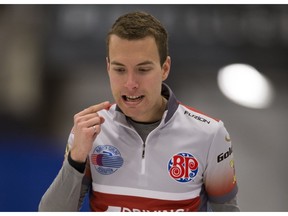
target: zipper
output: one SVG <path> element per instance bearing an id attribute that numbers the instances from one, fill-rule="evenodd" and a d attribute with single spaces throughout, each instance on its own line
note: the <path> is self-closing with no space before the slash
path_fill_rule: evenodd
<path id="1" fill-rule="evenodd" d="M 144 175 L 145 173 L 145 163 L 146 165 L 145 160 L 145 147 L 146 145 L 144 141 L 142 147 L 142 152 L 141 167 L 141 174 Z"/>
<path id="2" fill-rule="evenodd" d="M 145 170 L 146 162 L 145 164 L 146 156 L 145 158 L 146 154 L 146 144 L 148 139 L 151 135 L 152 134 L 153 134 L 156 129 L 157 128 L 158 128 L 161 123 L 154 129 L 154 130 L 150 132 L 146 138 L 146 142 L 143 142 L 143 141 L 139 134 L 133 129 L 125 125 L 122 125 L 126 128 L 134 132 L 142 142 L 143 143 L 142 146 L 141 164 L 141 174 L 143 175 L 145 174 Z"/>
<path id="3" fill-rule="evenodd" d="M 139 134 L 133 129 L 127 126 L 122 124 L 123 126 L 129 130 L 133 131 L 138 137 L 142 142 L 143 144 L 142 143 L 142 148 L 141 163 L 141 172 L 140 172 L 142 175 L 145 174 L 145 151 L 146 143 L 144 142 L 143 141 Z M 148 136 L 146 139 L 147 141 Z"/>
<path id="4" fill-rule="evenodd" d="M 145 158 L 142 158 L 141 163 L 141 174 L 144 175 L 145 173 L 145 164 L 146 166 Z"/>
<path id="5" fill-rule="evenodd" d="M 146 158 L 145 157 L 145 150 L 146 144 L 147 143 L 143 142 L 142 149 L 142 159 Z"/>
<path id="6" fill-rule="evenodd" d="M 146 138 L 146 140 L 144 143 L 143 141 L 139 134 L 136 132 L 141 139 L 143 143 L 142 146 L 142 154 L 141 169 L 141 174 L 143 175 L 145 174 L 145 170 L 146 162 L 145 164 L 146 158 L 146 144 L 147 142 L 153 134 L 153 132 L 154 134 L 156 130 L 157 131 L 161 123 L 155 128 L 155 129 L 150 132 Z"/>

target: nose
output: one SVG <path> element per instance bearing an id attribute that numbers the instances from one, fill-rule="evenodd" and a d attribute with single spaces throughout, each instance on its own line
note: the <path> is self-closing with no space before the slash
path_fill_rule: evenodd
<path id="1" fill-rule="evenodd" d="M 131 73 L 127 73 L 126 81 L 125 83 L 125 87 L 129 89 L 129 90 L 133 90 L 138 88 L 139 86 L 137 79 L 135 75 L 136 74 Z"/>

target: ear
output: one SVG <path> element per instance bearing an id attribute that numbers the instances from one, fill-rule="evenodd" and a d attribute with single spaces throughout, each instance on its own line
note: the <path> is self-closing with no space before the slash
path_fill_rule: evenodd
<path id="1" fill-rule="evenodd" d="M 162 67 L 162 81 L 166 80 L 168 77 L 170 70 L 171 64 L 171 60 L 170 56 L 167 56 L 167 57 Z"/>
<path id="2" fill-rule="evenodd" d="M 110 62 L 109 57 L 106 57 L 106 67 L 108 73 L 110 69 Z"/>

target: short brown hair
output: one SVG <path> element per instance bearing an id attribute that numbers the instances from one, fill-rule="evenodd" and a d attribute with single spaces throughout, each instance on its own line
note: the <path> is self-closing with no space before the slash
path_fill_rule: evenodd
<path id="1" fill-rule="evenodd" d="M 110 30 L 107 35 L 106 42 L 107 55 L 109 58 L 109 46 L 110 36 L 115 35 L 123 39 L 131 40 L 135 40 L 144 38 L 148 36 L 151 36 L 155 38 L 156 43 L 158 50 L 161 65 L 163 65 L 168 55 L 168 34 L 166 30 L 162 24 L 156 18 L 151 15 L 144 12 L 134 12 L 126 14 L 119 17 L 115 22 Z"/>

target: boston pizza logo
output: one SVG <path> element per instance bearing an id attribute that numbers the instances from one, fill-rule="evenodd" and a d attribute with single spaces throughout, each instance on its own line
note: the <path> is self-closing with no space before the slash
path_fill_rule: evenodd
<path id="1" fill-rule="evenodd" d="M 189 182 L 195 178 L 198 172 L 198 162 L 194 156 L 192 154 L 188 153 L 177 153 L 179 154 L 175 155 L 169 160 L 168 165 L 168 171 L 171 177 L 177 181 L 183 183 Z"/>
<path id="2" fill-rule="evenodd" d="M 123 164 L 123 159 L 121 156 L 120 152 L 116 147 L 109 145 L 98 145 L 94 150 L 91 156 L 91 162 L 99 173 L 105 175 L 109 175 L 113 173 L 119 169 Z"/>

